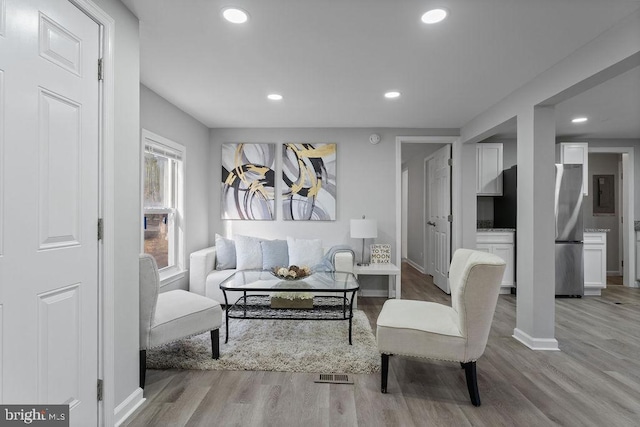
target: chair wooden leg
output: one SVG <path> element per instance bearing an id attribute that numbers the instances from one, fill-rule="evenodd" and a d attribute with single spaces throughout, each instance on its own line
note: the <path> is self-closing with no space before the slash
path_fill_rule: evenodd
<path id="1" fill-rule="evenodd" d="M 139 374 L 140 388 L 144 389 L 146 376 L 146 350 L 140 350 L 139 355 L 139 368 L 140 372 Z"/>
<path id="2" fill-rule="evenodd" d="M 383 393 L 387 393 L 388 368 L 389 362 L 389 355 L 387 354 L 382 353 L 381 356 L 381 392 Z"/>
<path id="3" fill-rule="evenodd" d="M 219 359 L 219 329 L 211 330 L 212 355 L 212 359 Z"/>
<path id="4" fill-rule="evenodd" d="M 477 383 L 476 361 L 468 362 L 463 364 L 465 371 L 467 385 L 471 401 L 474 406 L 480 406 L 481 405 Z"/>

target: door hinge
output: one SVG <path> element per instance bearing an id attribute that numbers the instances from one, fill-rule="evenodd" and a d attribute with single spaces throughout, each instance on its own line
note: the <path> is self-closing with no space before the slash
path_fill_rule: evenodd
<path id="1" fill-rule="evenodd" d="M 103 238 L 103 219 L 101 218 L 98 219 L 97 230 L 97 236 L 98 240 L 102 240 Z"/>
<path id="2" fill-rule="evenodd" d="M 448 215 L 447 217 L 447 221 L 450 222 L 454 221 L 453 220 L 453 219 L 452 215 Z"/>
<path id="3" fill-rule="evenodd" d="M 624 267 L 624 260 L 621 260 L 621 267 Z"/>
<path id="4" fill-rule="evenodd" d="M 102 379 L 98 379 L 97 384 L 97 397 L 98 401 L 102 401 L 103 399 L 103 381 Z"/>
<path id="5" fill-rule="evenodd" d="M 453 163 L 452 159 L 448 159 L 448 166 L 452 166 L 453 164 Z"/>
<path id="6" fill-rule="evenodd" d="M 98 60 L 98 80 L 101 81 L 103 80 L 103 60 L 104 59 L 100 58 Z"/>

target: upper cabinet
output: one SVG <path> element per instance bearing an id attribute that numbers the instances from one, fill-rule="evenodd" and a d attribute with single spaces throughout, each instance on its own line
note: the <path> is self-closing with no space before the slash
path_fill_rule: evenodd
<path id="1" fill-rule="evenodd" d="M 503 143 L 476 143 L 477 151 L 477 168 L 476 193 L 480 196 L 503 196 L 502 176 L 503 166 Z"/>
<path id="2" fill-rule="evenodd" d="M 559 162 L 563 164 L 583 164 L 583 193 L 588 196 L 588 143 L 584 142 L 562 142 L 557 145 L 558 155 Z"/>

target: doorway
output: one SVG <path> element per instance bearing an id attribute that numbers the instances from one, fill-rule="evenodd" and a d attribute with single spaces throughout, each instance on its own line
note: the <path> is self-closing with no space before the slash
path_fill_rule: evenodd
<path id="1" fill-rule="evenodd" d="M 615 244 L 619 253 L 617 262 L 622 278 L 622 285 L 635 287 L 635 263 L 633 258 L 635 255 L 634 240 L 634 208 L 635 204 L 634 197 L 634 147 L 594 147 L 590 146 L 588 150 L 590 158 L 592 154 L 607 154 L 612 155 L 619 160 L 620 166 L 620 172 L 618 175 L 617 182 L 619 190 L 616 194 L 620 195 L 616 208 L 621 213 L 615 217 L 616 219 L 618 230 L 616 234 L 617 240 Z M 607 272 L 616 275 L 616 268 L 607 266 Z M 613 249 L 611 244 L 608 240 L 607 245 L 607 250 Z M 590 176 L 591 174 L 591 163 L 590 165 Z M 611 233 L 607 233 L 608 238 Z"/>
<path id="2" fill-rule="evenodd" d="M 406 245 L 406 257 L 398 256 L 396 262 L 404 261 L 423 274 L 427 273 L 428 259 L 434 258 L 434 273 L 440 274 L 439 285 L 446 293 L 448 289 L 448 268 L 450 260 L 452 227 L 455 227 L 455 220 L 451 216 L 451 168 L 449 160 L 451 155 L 451 145 L 458 137 L 396 137 L 397 179 L 396 203 L 397 211 L 397 247 L 401 248 Z M 428 178 L 425 174 L 426 159 L 433 156 L 437 150 L 446 147 L 447 157 L 438 156 L 440 168 L 434 168 L 434 186 L 437 181 L 444 187 L 439 193 L 434 188 L 431 192 L 436 207 L 435 201 L 443 202 L 448 199 L 443 208 L 438 222 L 434 221 L 439 227 L 429 239 L 429 226 L 429 204 L 427 200 L 429 193 L 425 188 L 428 184 Z M 407 231 L 406 238 L 403 238 L 402 227 L 404 215 L 402 195 L 403 170 L 407 170 L 407 200 L 406 217 Z M 429 243 L 438 241 L 433 257 L 429 256 Z"/>

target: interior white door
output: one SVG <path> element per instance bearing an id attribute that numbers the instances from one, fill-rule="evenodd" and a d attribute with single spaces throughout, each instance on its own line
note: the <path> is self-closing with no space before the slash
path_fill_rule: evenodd
<path id="1" fill-rule="evenodd" d="M 408 257 L 408 169 L 402 171 L 401 192 L 402 190 L 401 200 L 402 222 L 401 226 L 402 240 L 401 259 L 406 260 Z"/>
<path id="2" fill-rule="evenodd" d="M 426 162 L 426 176 L 427 180 L 426 184 L 427 190 L 427 198 L 425 232 L 426 273 L 432 276 L 435 276 L 436 229 L 436 217 L 437 197 L 437 187 L 434 173 L 435 173 L 435 157 L 430 157 Z"/>
<path id="3" fill-rule="evenodd" d="M 98 78 L 99 26 L 67 0 L 6 0 L 4 33 L 0 35 L 0 112 L 4 112 L 4 132 L 0 132 L 0 293 L 2 367 L 1 391 L 3 403 L 38 404 L 69 404 L 71 426 L 98 425 L 98 405 L 96 389 L 98 374 L 98 248 L 97 225 L 99 206 L 99 86 Z"/>
<path id="4" fill-rule="evenodd" d="M 450 188 L 451 178 L 451 167 L 448 162 L 451 158 L 451 145 L 447 144 L 434 154 L 434 166 L 435 204 L 433 208 L 435 215 L 435 261 L 434 283 L 446 293 L 450 293 L 448 281 L 448 272 L 450 260 L 450 247 L 451 225 L 450 221 L 451 207 L 451 192 Z"/>

